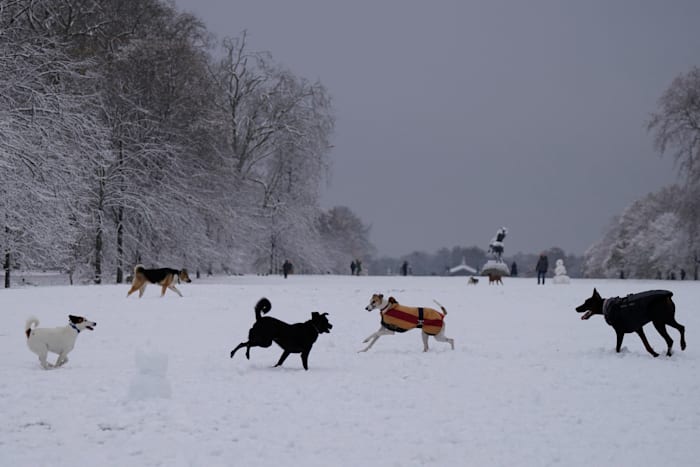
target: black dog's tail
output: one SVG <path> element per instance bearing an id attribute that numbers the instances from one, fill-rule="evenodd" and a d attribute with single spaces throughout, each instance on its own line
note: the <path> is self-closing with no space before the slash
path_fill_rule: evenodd
<path id="1" fill-rule="evenodd" d="M 271 308 L 271 303 L 268 299 L 263 297 L 257 303 L 255 307 L 255 310 L 256 320 L 260 319 L 262 314 L 265 314 L 269 312 Z"/>

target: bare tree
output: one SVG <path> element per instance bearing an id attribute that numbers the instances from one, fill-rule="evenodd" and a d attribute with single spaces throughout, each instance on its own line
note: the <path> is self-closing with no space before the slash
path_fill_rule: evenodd
<path id="1" fill-rule="evenodd" d="M 327 172 L 328 164 L 327 157 L 330 146 L 329 140 L 334 124 L 328 94 L 320 83 L 310 83 L 275 65 L 268 53 L 250 52 L 247 48 L 245 31 L 240 38 L 223 40 L 224 56 L 212 70 L 220 97 L 217 107 L 222 125 L 221 134 L 226 135 L 221 154 L 227 162 L 233 197 L 230 205 L 232 216 L 238 219 L 238 237 L 242 242 L 255 238 L 249 245 L 253 248 L 259 267 L 266 263 L 270 272 L 276 270 L 280 255 L 294 257 L 298 266 L 305 262 L 308 269 L 324 269 L 319 262 L 324 257 L 315 241 L 315 220 L 319 212 L 318 205 L 319 187 Z"/>
<path id="2" fill-rule="evenodd" d="M 655 146 L 661 153 L 672 152 L 674 158 L 678 161 L 681 174 L 684 178 L 697 180 L 700 175 L 700 68 L 694 67 L 689 72 L 682 74 L 675 78 L 670 86 L 663 94 L 659 100 L 659 110 L 653 113 L 647 125 L 648 130 L 654 132 L 654 140 Z"/>

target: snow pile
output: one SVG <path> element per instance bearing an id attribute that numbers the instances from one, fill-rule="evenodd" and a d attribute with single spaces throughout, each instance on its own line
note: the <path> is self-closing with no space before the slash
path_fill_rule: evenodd
<path id="1" fill-rule="evenodd" d="M 487 261 L 482 268 L 481 275 L 489 275 L 510 276 L 510 269 L 507 264 L 501 261 L 493 260 L 487 260 Z"/>
<path id="2" fill-rule="evenodd" d="M 168 361 L 168 356 L 162 353 L 151 351 L 136 350 L 135 355 L 135 361 L 138 371 L 132 380 L 129 388 L 128 397 L 129 400 L 141 400 L 155 398 L 170 398 L 172 393 L 170 382 L 167 377 Z"/>

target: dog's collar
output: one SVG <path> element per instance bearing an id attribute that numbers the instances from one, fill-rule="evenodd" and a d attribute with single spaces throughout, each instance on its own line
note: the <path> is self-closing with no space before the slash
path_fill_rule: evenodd
<path id="1" fill-rule="evenodd" d="M 314 328 L 319 335 L 321 332 L 315 325 L 312 320 L 311 322 L 313 328 L 314 326 Z"/>
<path id="2" fill-rule="evenodd" d="M 383 312 L 387 310 L 392 306 L 392 302 L 390 302 L 388 301 L 386 306 L 382 308 L 380 308 L 380 312 Z"/>
<path id="3" fill-rule="evenodd" d="M 612 298 L 608 298 L 604 300 L 602 308 L 602 314 L 605 316 L 607 316 L 610 310 L 610 306 L 613 302 Z"/>
<path id="4" fill-rule="evenodd" d="M 78 333 L 82 332 L 79 330 L 81 329 L 76 328 L 78 327 L 76 326 L 71 322 L 69 322 L 70 327 L 71 327 Z"/>
<path id="5" fill-rule="evenodd" d="M 617 302 L 617 297 L 613 298 L 609 298 L 605 299 L 603 304 L 602 311 L 603 316 L 606 322 L 607 323 L 612 326 L 613 324 L 611 313 L 611 309 L 613 304 Z"/>

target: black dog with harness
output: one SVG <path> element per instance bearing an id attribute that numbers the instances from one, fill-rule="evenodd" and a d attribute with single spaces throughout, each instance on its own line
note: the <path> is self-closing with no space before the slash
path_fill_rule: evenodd
<path id="1" fill-rule="evenodd" d="M 686 328 L 675 320 L 675 305 L 671 297 L 673 293 L 667 290 L 652 290 L 634 294 L 630 294 L 625 297 L 615 297 L 603 299 L 595 288 L 592 296 L 575 309 L 580 313 L 585 312 L 581 319 L 586 320 L 595 314 L 602 314 L 607 324 L 615 329 L 617 338 L 616 351 L 620 352 L 623 339 L 625 333 L 637 332 L 647 351 L 655 357 L 659 356 L 650 345 L 643 331 L 643 326 L 651 321 L 668 345 L 667 356 L 672 355 L 672 348 L 673 342 L 666 329 L 666 325 L 673 327 L 679 331 L 681 339 L 680 343 L 681 349 L 685 351 L 686 345 L 684 332 Z"/>

